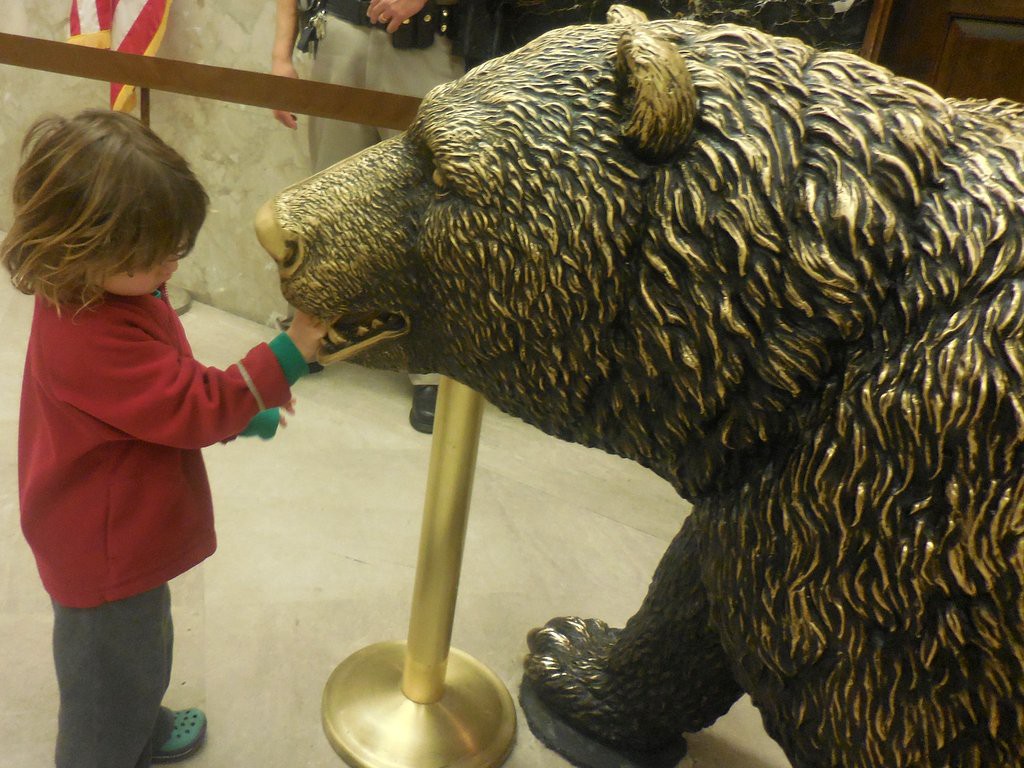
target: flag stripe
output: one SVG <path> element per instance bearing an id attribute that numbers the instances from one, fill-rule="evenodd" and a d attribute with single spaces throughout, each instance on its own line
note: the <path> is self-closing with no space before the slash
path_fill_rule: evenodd
<path id="1" fill-rule="evenodd" d="M 71 38 L 77 37 L 82 34 L 77 2 L 72 0 L 70 12 L 69 25 L 69 32 Z"/>
<path id="2" fill-rule="evenodd" d="M 153 41 L 162 37 L 171 0 L 145 0 L 143 7 L 136 9 L 135 14 L 129 13 L 134 9 L 128 8 L 123 16 L 119 13 L 115 18 L 115 23 L 112 33 L 112 44 L 119 51 L 130 53 L 146 54 L 150 51 Z M 118 9 L 129 4 L 128 0 L 121 0 Z"/>
<path id="3" fill-rule="evenodd" d="M 147 10 L 150 0 L 117 0 L 112 27 L 112 44 L 115 49 L 122 50 L 122 42 L 132 27 L 136 25 L 140 18 L 147 19 Z"/>
<path id="4" fill-rule="evenodd" d="M 119 0 L 118 12 L 125 6 L 125 14 L 115 13 L 114 46 L 118 51 L 135 54 L 154 55 L 162 44 L 172 0 L 142 0 L 142 7 L 132 7 L 133 0 Z M 135 104 L 135 86 L 111 83 L 111 105 L 114 110 L 131 111 Z M 119 29 L 126 30 L 117 42 Z"/>
<path id="5" fill-rule="evenodd" d="M 116 3 L 116 0 L 72 0 L 70 15 L 70 33 L 72 37 L 110 30 L 113 10 L 112 3 Z"/>
<path id="6" fill-rule="evenodd" d="M 127 53 L 146 55 L 154 55 L 162 44 L 172 0 L 71 0 L 69 19 L 69 42 L 95 47 L 108 48 Z M 119 110 L 131 110 L 134 105 L 134 87 L 111 82 L 111 108 Z"/>

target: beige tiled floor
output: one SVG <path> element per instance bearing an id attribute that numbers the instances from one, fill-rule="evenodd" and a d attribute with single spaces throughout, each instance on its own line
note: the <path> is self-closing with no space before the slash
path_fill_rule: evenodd
<path id="1" fill-rule="evenodd" d="M 298 411 L 290 426 L 271 443 L 241 440 L 205 451 L 217 506 L 220 547 L 215 556 L 174 583 L 177 658 L 169 704 L 204 707 L 212 723 L 208 745 L 190 764 L 198 768 L 284 768 L 341 766 L 320 730 L 320 696 L 334 665 L 367 644 L 406 638 L 430 440 L 408 427 L 409 385 L 403 377 L 342 364 L 297 385 Z M 516 695 L 527 630 L 557 615 L 597 616 L 620 626 L 638 606 L 653 569 L 686 510 L 666 484 L 638 466 L 595 451 L 559 442 L 489 407 L 485 415 L 452 644 L 490 666 Z M 0 689 L 0 768 L 35 768 L 50 765 L 57 704 L 50 652 L 51 611 L 18 526 L 16 494 L 16 432 L 21 370 L 32 300 L 16 292 L 0 275 L 0 323 L 7 339 L 0 349 Z M 759 716 L 744 697 L 715 727 L 689 738 L 690 753 L 682 765 L 706 768 L 787 768 L 788 762 L 762 729 Z M 182 318 L 198 358 L 209 364 L 228 365 L 273 331 L 200 304 Z M 515 768 L 554 768 L 568 764 L 533 738 L 520 715 L 517 743 L 506 765 Z"/>

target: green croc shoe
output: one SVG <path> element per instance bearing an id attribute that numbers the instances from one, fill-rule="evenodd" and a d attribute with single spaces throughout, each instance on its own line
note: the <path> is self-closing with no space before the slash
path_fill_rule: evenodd
<path id="1" fill-rule="evenodd" d="M 199 709 L 192 708 L 174 712 L 173 730 L 167 740 L 160 746 L 155 748 L 151 759 L 153 763 L 170 763 L 186 759 L 196 753 L 204 743 L 207 729 L 207 720 L 205 714 Z"/>

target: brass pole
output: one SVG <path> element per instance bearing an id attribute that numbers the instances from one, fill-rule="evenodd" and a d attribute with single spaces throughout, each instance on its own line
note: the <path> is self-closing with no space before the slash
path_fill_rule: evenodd
<path id="1" fill-rule="evenodd" d="M 416 576 L 413 594 L 402 689 L 409 699 L 424 704 L 434 703 L 442 697 L 454 617 L 483 410 L 483 398 L 473 390 L 445 377 L 439 388 L 436 413 L 445 413 L 445 418 L 439 420 L 433 437 Z"/>
<path id="2" fill-rule="evenodd" d="M 453 380 L 443 377 L 439 390 L 416 575 L 407 643 L 387 642 L 367 646 L 348 657 L 333 672 L 325 687 L 322 704 L 323 727 L 331 746 L 348 764 L 357 768 L 493 768 L 504 763 L 515 737 L 515 709 L 509 692 L 498 677 L 479 661 L 450 645 L 484 399 L 479 394 Z"/>

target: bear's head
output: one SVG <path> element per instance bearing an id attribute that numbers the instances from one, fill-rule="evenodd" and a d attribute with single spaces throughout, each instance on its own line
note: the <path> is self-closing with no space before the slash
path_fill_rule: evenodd
<path id="1" fill-rule="evenodd" d="M 291 303 L 332 323 L 322 360 L 371 359 L 375 348 L 413 371 L 439 371 L 477 389 L 498 406 L 558 436 L 632 458 L 671 480 L 688 497 L 740 476 L 744 466 L 770 460 L 774 445 L 814 416 L 822 395 L 840 374 L 843 360 L 872 333 L 914 242 L 913 215 L 939 174 L 954 131 L 951 106 L 930 91 L 848 54 L 818 52 L 794 39 L 773 37 L 748 28 L 683 21 L 649 22 L 620 8 L 607 23 L 552 31 L 510 55 L 486 63 L 427 95 L 411 128 L 279 194 L 257 217 L 261 239 L 279 262 L 283 293 Z"/>

